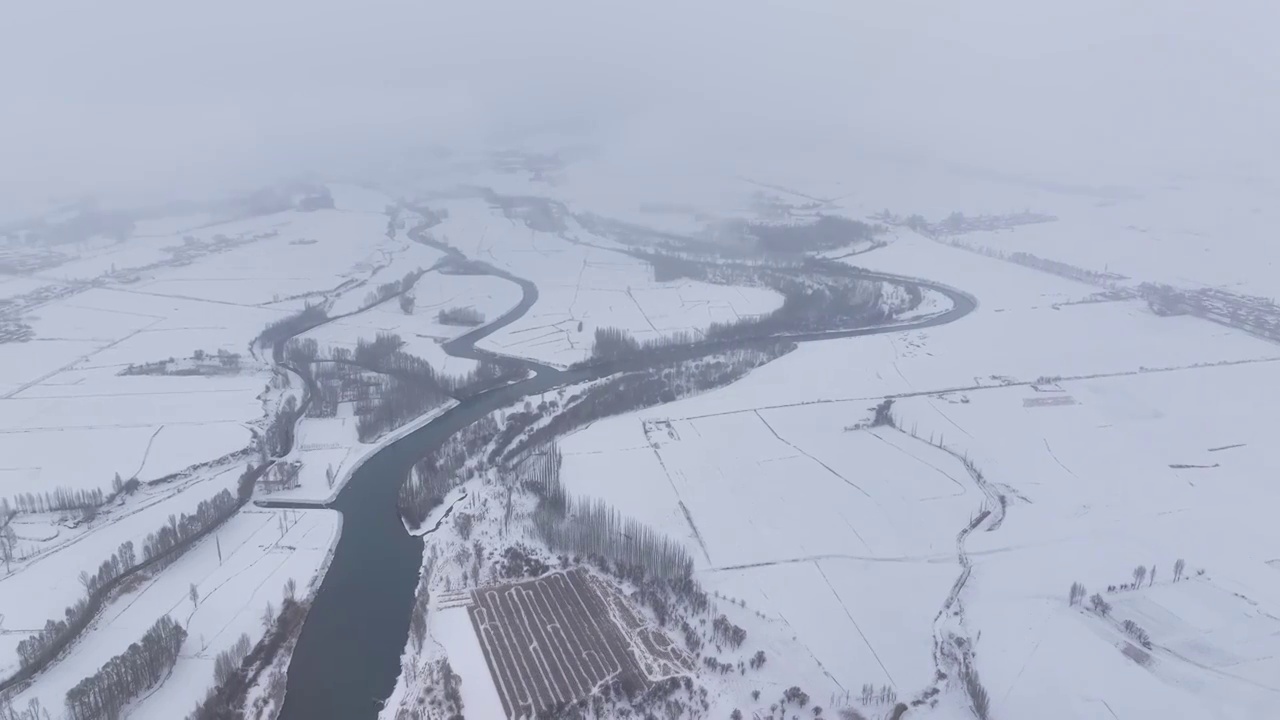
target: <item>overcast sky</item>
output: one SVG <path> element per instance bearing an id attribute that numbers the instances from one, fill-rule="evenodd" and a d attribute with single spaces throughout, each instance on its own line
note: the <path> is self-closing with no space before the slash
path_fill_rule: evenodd
<path id="1" fill-rule="evenodd" d="M 135 195 L 211 191 L 297 171 L 337 172 L 354 162 L 390 156 L 399 148 L 430 143 L 468 148 L 513 143 L 530 133 L 560 130 L 714 163 L 718 154 L 760 147 L 762 155 L 864 147 L 1101 184 L 1170 171 L 1271 176 L 1280 153 L 1280 52 L 1271 36 L 1280 25 L 1280 3 L 1270 0 L 890 0 L 721 0 L 687 1 L 519 0 L 227 0 L 195 4 L 166 0 L 42 0 L 8 4 L 0 28 L 0 197 L 10 206 L 56 193 L 106 192 Z"/>

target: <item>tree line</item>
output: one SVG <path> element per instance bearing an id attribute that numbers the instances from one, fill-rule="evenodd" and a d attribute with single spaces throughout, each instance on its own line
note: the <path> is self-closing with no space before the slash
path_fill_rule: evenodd
<path id="1" fill-rule="evenodd" d="M 148 535 L 143 548 L 143 561 L 137 562 L 132 542 L 124 543 L 92 576 L 82 572 L 81 581 L 86 587 L 86 596 L 64 610 L 63 620 L 48 620 L 44 628 L 19 643 L 20 670 L 0 683 L 0 692 L 32 676 L 54 658 L 85 628 L 111 592 L 123 579 L 149 566 L 172 562 L 196 541 L 226 519 L 251 498 L 254 484 L 269 465 L 257 466 L 249 465 L 239 478 L 236 498 L 229 503 L 230 493 L 224 490 L 212 499 L 201 502 L 194 515 L 170 516 L 168 523 L 159 530 Z"/>
<path id="2" fill-rule="evenodd" d="M 92 598 L 105 590 L 108 586 L 138 565 L 138 558 L 132 541 L 126 541 L 92 574 L 84 570 L 79 576 L 87 595 L 65 610 L 63 620 L 48 620 L 43 629 L 18 643 L 20 667 L 25 668 L 48 661 L 62 646 L 61 641 L 78 630 L 87 620 Z M 228 518 L 240 506 L 229 492 L 225 489 L 210 499 L 201 501 L 193 515 L 170 516 L 167 524 L 147 536 L 143 544 L 142 561 L 148 563 L 163 556 L 180 545 L 192 540 L 204 531 Z M 165 560 L 177 559 L 175 554 Z"/>
<path id="3" fill-rule="evenodd" d="M 264 462 L 270 457 L 281 457 L 288 454 L 291 450 L 295 424 L 299 414 L 297 396 L 290 395 L 285 397 L 280 406 L 276 410 L 264 431 L 260 450 L 261 458 Z"/>
<path id="4" fill-rule="evenodd" d="M 71 720 L 117 719 L 122 708 L 162 678 L 175 664 L 180 649 L 187 636 L 183 627 L 166 615 L 158 620 L 143 636 L 140 642 L 131 644 L 126 651 L 112 658 L 95 674 L 80 681 L 66 693 L 66 707 Z"/>
<path id="5" fill-rule="evenodd" d="M 242 635 L 235 645 L 220 653 L 215 661 L 215 684 L 193 711 L 186 716 L 186 720 L 243 720 L 246 697 L 260 675 L 271 663 L 288 641 L 296 635 L 306 615 L 306 606 L 297 600 L 287 586 L 278 614 L 269 604 L 264 619 L 269 627 L 263 638 L 250 649 L 248 635 Z"/>
<path id="6" fill-rule="evenodd" d="M 765 315 L 711 324 L 700 338 L 684 332 L 640 342 L 624 329 L 612 327 L 598 328 L 595 333 L 591 361 L 612 360 L 655 354 L 672 347 L 718 346 L 731 341 L 759 339 L 799 332 L 831 332 L 871 326 L 887 321 L 893 315 L 884 301 L 882 282 L 861 277 L 856 269 L 838 262 L 814 258 L 788 263 L 709 265 L 669 254 L 639 254 L 653 265 L 656 279 L 678 276 L 725 284 L 740 284 L 770 287 L 784 296 L 783 306 Z M 923 295 L 908 288 L 910 301 L 918 305 Z"/>
<path id="7" fill-rule="evenodd" d="M 531 455 L 518 465 L 517 474 L 522 483 L 536 495 L 539 501 L 533 516 L 533 524 L 539 535 L 551 550 L 578 555 L 597 555 L 617 564 L 639 569 L 642 576 L 662 580 L 686 579 L 692 575 L 692 559 L 682 544 L 621 513 L 600 499 L 583 499 L 570 497 L 560 481 L 561 455 L 554 443 L 544 451 Z"/>
<path id="8" fill-rule="evenodd" d="M 255 340 L 255 343 L 265 347 L 275 347 L 280 343 L 290 338 L 327 321 L 329 317 L 323 305 L 307 303 L 302 310 L 294 314 L 268 324 Z"/>
<path id="9" fill-rule="evenodd" d="M 581 426 L 598 419 L 672 401 L 700 392 L 729 384 L 756 368 L 794 349 L 794 343 L 779 341 L 762 344 L 758 347 L 736 349 L 701 358 L 658 365 L 642 371 L 619 375 L 590 388 L 575 402 L 567 402 L 561 411 L 517 441 L 505 456 L 510 458 Z M 528 427 L 536 420 L 535 416 L 522 424 Z M 508 427 L 516 427 L 509 415 Z"/>
<path id="10" fill-rule="evenodd" d="M 779 253 L 798 253 L 828 250 L 846 246 L 860 241 L 871 240 L 885 231 L 884 227 L 839 216 L 819 215 L 814 221 L 804 224 L 785 224 L 751 223 L 746 226 L 746 234 L 754 239 L 763 251 Z"/>
<path id="11" fill-rule="evenodd" d="M 7 516 L 10 512 L 27 513 L 38 513 L 68 511 L 81 511 L 92 508 L 96 509 L 106 502 L 107 496 L 100 488 L 82 489 L 73 489 L 60 487 L 43 493 L 20 493 L 13 496 L 12 505 L 8 499 L 0 499 L 0 515 Z"/>
<path id="12" fill-rule="evenodd" d="M 401 279 L 378 285 L 376 289 L 368 293 L 364 299 L 364 303 L 357 312 L 368 309 L 395 296 L 409 291 L 426 271 L 419 269 L 409 272 Z"/>
<path id="13" fill-rule="evenodd" d="M 473 476 L 470 472 L 466 478 L 457 476 L 469 458 L 476 457 L 482 449 L 499 434 L 500 428 L 492 415 L 487 415 L 452 435 L 420 460 L 415 463 L 406 480 L 398 490 L 398 507 L 402 516 L 411 528 L 419 527 L 431 510 L 443 502 L 444 495 L 458 483 Z"/>
<path id="14" fill-rule="evenodd" d="M 451 307 L 439 310 L 437 314 L 437 322 L 444 325 L 477 326 L 485 322 L 485 315 L 474 307 Z"/>
<path id="15" fill-rule="evenodd" d="M 10 516 L 20 513 L 33 513 L 79 511 L 86 520 L 93 519 L 98 509 L 119 497 L 136 491 L 140 486 L 140 482 L 137 478 L 123 479 L 117 472 L 112 480 L 112 492 L 105 495 L 101 489 L 77 489 L 59 488 L 41 493 L 21 493 L 14 496 L 12 502 L 6 498 L 0 498 L 0 521 L 6 521 Z"/>

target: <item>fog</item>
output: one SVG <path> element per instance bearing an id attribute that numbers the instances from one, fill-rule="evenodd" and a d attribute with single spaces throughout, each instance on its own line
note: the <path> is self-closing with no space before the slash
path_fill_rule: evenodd
<path id="1" fill-rule="evenodd" d="M 0 118 L 0 208 L 34 207 L 51 198 L 91 193 L 134 201 L 228 190 L 300 172 L 371 174 L 428 145 L 465 149 L 516 146 L 534 139 L 589 142 L 620 158 L 676 166 L 828 162 L 858 151 L 932 159 L 991 170 L 1098 183 L 1140 183 L 1170 174 L 1229 178 L 1271 176 L 1280 151 L 1273 128 L 1280 126 L 1280 52 L 1268 36 L 1280 23 L 1280 4 L 1267 0 L 1208 3 L 1198 0 L 1075 0 L 1071 2 L 904 0 L 877 3 L 830 0 L 606 3 L 583 0 L 432 3 L 388 0 L 234 0 L 197 4 L 155 0 L 48 0 L 7 6 L 0 32 L 0 77 L 6 103 Z"/>

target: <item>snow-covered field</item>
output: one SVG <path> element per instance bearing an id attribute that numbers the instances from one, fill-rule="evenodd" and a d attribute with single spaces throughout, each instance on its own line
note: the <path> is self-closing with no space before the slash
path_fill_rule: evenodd
<path id="1" fill-rule="evenodd" d="M 1280 612 L 1280 576 L 1268 562 L 1280 555 L 1267 508 L 1275 504 L 1268 409 L 1280 401 L 1273 378 L 1280 349 L 1249 336 L 1187 317 L 1159 318 L 1137 301 L 1088 302 L 1092 288 L 904 234 L 887 248 L 849 259 L 867 267 L 937 280 L 977 295 L 980 308 L 959 322 L 929 330 L 809 344 L 717 392 L 592 424 L 562 440 L 565 480 L 572 491 L 600 498 L 688 544 L 703 585 L 744 604 L 732 618 L 787 662 L 781 685 L 799 684 L 816 697 L 848 691 L 856 698 L 863 683 L 888 684 L 906 699 L 933 682 L 934 621 L 959 573 L 956 534 L 989 505 L 958 459 L 928 444 L 931 439 L 969 457 L 1009 502 L 1004 522 L 970 534 L 965 547 L 974 568 L 960 595 L 964 623 L 996 717 L 1088 718 L 1110 707 L 1117 717 L 1265 717 L 1280 704 L 1280 685 L 1274 681 L 1272 616 Z M 1113 603 L 1111 621 L 1067 604 L 1067 589 L 1076 580 Z M 1147 630 L 1155 647 L 1145 668 L 1122 653 L 1127 618 Z M 873 406 L 889 395 L 901 396 L 894 409 L 903 430 L 864 427 Z M 1154 587 L 1106 593 L 1107 586 L 1130 583 L 1137 564 L 1159 569 Z M 954 686 L 939 701 L 934 715 L 963 717 L 966 700 Z M 750 683 L 735 678 L 724 687 L 735 707 L 750 706 Z M 1189 578 L 1172 584 L 1173 563 L 1184 557 Z"/>
<path id="2" fill-rule="evenodd" d="M 250 509 L 243 511 L 185 555 L 120 600 L 111 604 L 68 654 L 14 700 L 16 706 L 25 707 L 30 697 L 39 697 L 45 707 L 60 708 L 67 690 L 138 640 L 158 617 L 167 614 L 182 624 L 189 633 L 178 662 L 165 682 L 130 709 L 130 717 L 167 720 L 185 715 L 203 696 L 203 689 L 212 685 L 214 659 L 244 632 L 255 644 L 267 630 L 261 618 L 269 605 L 278 607 L 284 596 L 284 583 L 293 578 L 303 598 L 326 562 L 340 527 L 340 515 L 328 510 L 291 511 Z M 198 603 L 191 603 L 190 586 L 197 588 Z"/>
<path id="3" fill-rule="evenodd" d="M 448 356 L 440 344 L 473 329 L 469 326 L 441 324 L 436 317 L 440 311 L 455 308 L 471 308 L 481 313 L 486 322 L 497 318 L 517 305 L 521 298 L 520 287 L 513 282 L 491 276 L 457 275 L 433 271 L 425 274 L 416 282 L 412 293 L 415 300 L 411 313 L 407 313 L 394 301 L 385 302 L 363 312 L 336 320 L 305 333 L 302 337 L 315 339 L 321 347 L 345 347 L 352 350 L 360 338 L 370 342 L 380 333 L 395 333 L 405 342 L 404 350 L 428 361 L 437 371 L 452 375 L 463 375 L 475 368 L 475 361 Z M 357 290 L 352 295 L 362 294 Z"/>
<path id="4" fill-rule="evenodd" d="M 936 328 L 806 344 L 724 389 L 590 425 L 560 440 L 568 490 L 600 499 L 687 545 L 717 611 L 748 631 L 741 649 L 716 651 L 730 665 L 763 650 L 769 663 L 748 672 L 703 673 L 714 717 L 765 712 L 785 689 L 798 684 L 827 712 L 852 705 L 871 717 L 887 715 L 893 703 L 862 705 L 862 686 L 891 687 L 903 702 L 940 687 L 911 717 L 971 718 L 968 702 L 940 650 L 963 638 L 999 718 L 1273 717 L 1280 702 L 1280 543 L 1271 518 L 1279 463 L 1272 454 L 1280 347 L 1189 316 L 1158 317 L 1144 302 L 1101 295 L 1098 288 L 960 249 L 898 227 L 885 247 L 852 246 L 825 254 L 852 265 L 944 283 L 975 295 L 980 306 L 963 320 Z M 17 669 L 17 643 L 85 594 L 78 575 L 235 482 L 265 419 L 294 388 L 268 387 L 272 364 L 249 344 L 264 326 L 316 301 L 341 318 L 306 333 L 323 347 L 347 347 L 389 331 L 443 374 L 464 375 L 476 363 L 447 356 L 440 345 L 470 329 L 438 322 L 439 310 L 468 307 L 490 322 L 520 303 L 519 285 L 496 277 L 450 274 L 441 251 L 411 238 L 416 213 L 393 210 L 390 196 L 353 185 L 332 185 L 334 207 L 219 221 L 210 213 L 141 220 L 126 239 L 98 235 L 55 249 L 71 259 L 0 280 L 0 304 L 31 329 L 32 340 L 0 344 L 0 500 L 61 489 L 111 491 L 116 478 L 152 483 L 83 519 L 73 511 L 16 514 L 17 557 L 0 578 L 0 675 Z M 605 160 L 589 159 L 546 177 L 467 168 L 466 179 L 512 195 L 538 195 L 668 233 L 711 238 L 723 220 L 809 217 L 820 211 L 866 220 L 883 210 L 904 216 L 1052 214 L 1056 221 L 963 233 L 957 239 L 979 251 L 1022 252 L 1128 278 L 1276 297 L 1280 284 L 1265 231 L 1274 212 L 1261 189 L 1172 179 L 1143 188 L 1097 187 L 867 158 L 856 177 L 776 171 L 690 172 L 669 185 L 618 174 Z M 161 572 L 113 598 L 82 639 L 14 699 L 60 710 L 66 690 L 133 642 L 162 614 L 171 614 L 190 634 L 173 674 L 129 710 L 132 718 L 180 718 L 212 686 L 214 658 L 246 632 L 254 642 L 267 631 L 261 616 L 291 578 L 304 598 L 318 585 L 342 520 L 328 510 L 282 511 L 250 506 Z M 425 203 L 448 214 L 429 233 L 467 256 L 534 282 L 539 297 L 528 314 L 479 343 L 483 349 L 563 367 L 587 357 L 597 328 L 620 327 L 642 341 L 769 313 L 783 300 L 770 289 L 655 280 L 650 266 L 566 216 L 559 231 L 537 231 L 477 197 L 461 198 L 449 177 Z M 465 610 L 441 601 L 465 575 L 471 546 L 448 525 L 426 543 L 442 557 L 426 633 L 428 649 L 405 658 L 411 673 L 447 656 L 458 673 L 468 716 L 499 717 L 501 706 Z M 348 406 L 333 418 L 302 420 L 290 460 L 301 462 L 299 486 L 269 499 L 326 503 L 377 448 L 429 421 L 443 406 L 370 444 L 359 444 Z M 131 367 L 173 359 L 180 367 L 217 352 L 240 355 L 236 371 L 206 376 L 119 373 Z M 367 308 L 369 291 L 421 270 L 409 313 L 394 299 Z M 499 493 L 467 498 L 486 542 L 510 539 L 497 528 Z M 1106 614 L 1066 600 L 1073 581 L 1110 606 Z M 876 405 L 890 396 L 898 427 L 868 427 Z M 946 298 L 930 291 L 906 320 L 945 310 Z M 402 676 L 389 710 L 415 697 Z"/>
<path id="5" fill-rule="evenodd" d="M 42 271 L 29 281 L 5 278 L 3 294 L 20 300 L 21 320 L 33 329 L 31 341 L 0 344 L 0 498 L 23 511 L 13 517 L 14 557 L 0 577 L 0 675 L 17 670 L 17 644 L 86 595 L 80 572 L 93 572 L 126 540 L 140 550 L 146 537 L 222 490 L 234 490 L 256 435 L 284 396 L 300 389 L 273 386 L 269 359 L 253 354 L 249 344 L 264 326 L 342 287 L 344 302 L 409 271 L 434 265 L 441 253 L 398 235 L 387 237 L 387 196 L 347 186 L 332 186 L 336 209 L 283 212 L 213 225 L 201 218 L 140 223 L 126 240 L 93 239 L 73 248 L 81 257 Z M 213 659 L 245 632 L 254 643 L 267 631 L 261 618 L 269 602 L 279 606 L 285 582 L 292 579 L 305 599 L 317 585 L 339 529 L 340 517 L 328 511 L 268 511 L 249 507 L 167 567 L 112 598 L 87 632 L 13 701 L 22 707 L 33 696 L 60 718 L 66 690 L 134 642 L 166 612 L 188 629 L 189 638 L 170 677 L 129 711 L 131 717 L 173 718 L 184 715 L 213 683 Z M 113 500 L 85 521 L 80 511 L 30 512 L 18 499 L 63 490 L 112 492 L 116 482 L 137 479 L 143 487 Z M 344 470 L 362 457 L 352 429 L 338 465 Z M 61 281 L 94 281 L 56 296 L 29 295 Z M 328 494 L 322 466 L 307 467 L 318 497 Z M 203 366 L 208 375 L 163 374 Z M 187 594 L 194 582 L 200 601 L 194 608 Z M 165 370 L 129 371 L 166 361 Z"/>
<path id="6" fill-rule="evenodd" d="M 729 322 L 770 312 L 781 305 L 782 296 L 766 288 L 720 286 L 689 280 L 656 282 L 649 264 L 609 248 L 616 244 L 586 232 L 570 219 L 564 235 L 536 231 L 477 200 L 454 200 L 439 205 L 448 210 L 448 219 L 430 230 L 435 237 L 460 249 L 468 257 L 483 260 L 537 284 L 539 299 L 524 317 L 482 341 L 478 346 L 503 354 L 525 357 L 553 365 L 565 366 L 589 357 L 596 327 L 622 327 L 640 341 L 685 332 L 696 335 L 715 322 Z"/>

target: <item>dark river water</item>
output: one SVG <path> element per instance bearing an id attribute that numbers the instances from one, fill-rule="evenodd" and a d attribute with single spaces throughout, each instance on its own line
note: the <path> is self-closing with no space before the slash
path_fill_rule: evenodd
<path id="1" fill-rule="evenodd" d="M 526 361 L 527 368 L 537 373 L 531 378 L 466 399 L 425 426 L 381 449 L 358 468 L 331 506 L 342 513 L 343 525 L 336 551 L 306 619 L 289 667 L 286 698 L 281 716 L 285 720 L 374 720 L 393 688 L 400 670 L 400 657 L 407 640 L 410 615 L 422 557 L 422 540 L 405 532 L 397 510 L 397 492 L 414 463 L 454 433 L 492 411 L 562 385 L 592 379 L 641 366 L 636 362 L 614 363 L 564 371 Z M 968 295 L 945 287 L 919 282 L 952 298 L 952 311 L 912 324 L 832 332 L 789 335 L 788 339 L 801 342 L 920 329 L 950 322 L 970 312 L 977 303 Z M 523 316 L 538 298 L 534 284 L 497 271 L 493 273 L 522 285 L 522 303 L 495 322 L 445 344 L 446 351 L 455 356 L 478 359 L 485 355 L 474 347 L 476 342 Z M 706 354 L 715 349 L 704 346 L 693 349 L 674 349 L 658 358 L 648 357 L 644 363 L 665 362 Z M 868 278 L 904 280 L 867 272 Z M 737 347 L 763 341 L 734 341 Z"/>

